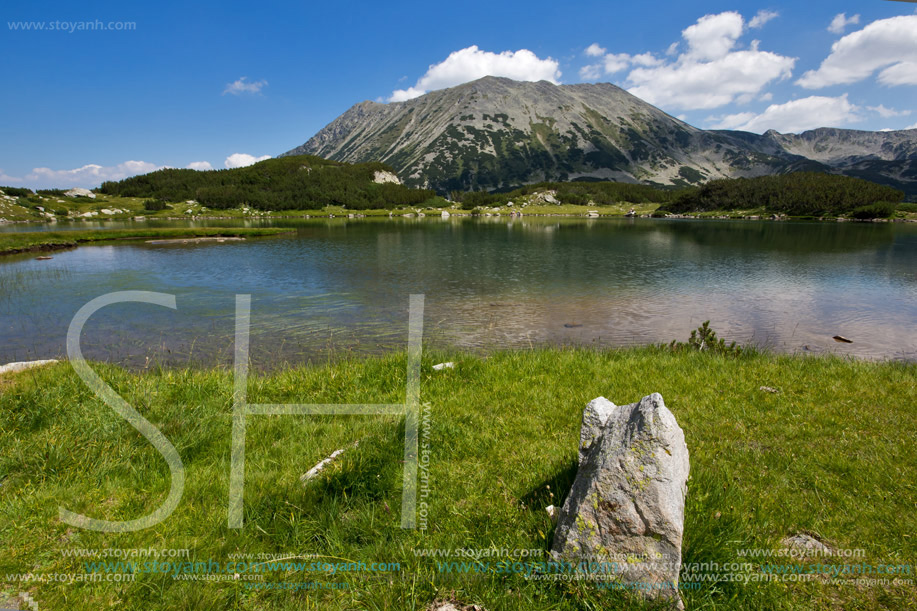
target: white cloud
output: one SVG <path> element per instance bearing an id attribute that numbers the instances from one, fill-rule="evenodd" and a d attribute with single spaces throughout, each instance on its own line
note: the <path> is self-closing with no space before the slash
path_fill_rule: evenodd
<path id="1" fill-rule="evenodd" d="M 901 62 L 885 69 L 879 74 L 878 79 L 880 83 L 888 86 L 907 85 L 917 85 L 917 62 Z"/>
<path id="2" fill-rule="evenodd" d="M 427 71 L 414 86 L 403 90 L 395 90 L 389 100 L 391 102 L 400 102 L 422 95 L 428 91 L 450 87 L 488 76 L 506 77 L 521 81 L 533 81 L 546 80 L 556 84 L 561 75 L 558 62 L 551 58 L 541 59 L 529 50 L 507 51 L 498 54 L 479 50 L 476 45 L 452 53 L 442 62 L 429 66 Z"/>
<path id="3" fill-rule="evenodd" d="M 214 169 L 213 168 L 209 161 L 196 161 L 188 164 L 187 168 L 200 171 L 205 171 Z"/>
<path id="4" fill-rule="evenodd" d="M 0 183 L 8 185 L 11 183 L 21 182 L 24 180 L 20 177 L 16 177 L 7 175 L 1 168 L 0 170 Z"/>
<path id="5" fill-rule="evenodd" d="M 9 176 L 0 169 L 0 183 L 19 183 L 26 182 L 38 188 L 95 187 L 105 181 L 115 181 L 139 174 L 148 173 L 169 166 L 159 166 L 153 163 L 142 161 L 131 160 L 112 166 L 104 166 L 97 164 L 88 164 L 75 169 L 57 170 L 45 167 L 33 168 L 30 173 L 22 177 Z"/>
<path id="6" fill-rule="evenodd" d="M 598 64 L 583 66 L 579 71 L 580 78 L 584 80 L 595 80 L 601 77 L 602 73 L 602 65 Z"/>
<path id="7" fill-rule="evenodd" d="M 816 89 L 839 84 L 847 84 L 866 79 L 878 70 L 883 69 L 878 76 L 879 83 L 890 86 L 917 84 L 917 19 L 917 15 L 907 15 L 874 21 L 861 30 L 846 35 L 833 44 L 831 52 L 818 69 L 806 72 L 796 83 L 808 89 Z"/>
<path id="8" fill-rule="evenodd" d="M 778 12 L 762 9 L 750 20 L 749 25 L 750 28 L 761 28 L 769 21 L 779 16 Z"/>
<path id="9" fill-rule="evenodd" d="M 749 112 L 738 113 L 716 117 L 712 116 L 707 118 L 706 121 L 710 126 L 711 129 L 735 129 L 746 124 L 757 116 L 755 113 Z"/>
<path id="10" fill-rule="evenodd" d="M 917 123 L 914 124 L 906 127 L 903 129 L 917 129 Z"/>
<path id="11" fill-rule="evenodd" d="M 907 116 L 912 112 L 909 110 L 904 110 L 900 111 L 893 109 L 888 108 L 881 104 L 877 106 L 870 106 L 866 108 L 877 113 L 884 118 L 888 118 L 900 116 Z"/>
<path id="12" fill-rule="evenodd" d="M 730 11 L 714 15 L 706 15 L 681 32 L 687 48 L 672 61 L 664 61 L 650 54 L 631 56 L 624 54 L 606 56 L 606 72 L 623 69 L 625 62 L 632 68 L 626 80 L 629 92 L 657 106 L 687 110 L 716 108 L 733 102 L 746 103 L 760 95 L 767 84 L 790 77 L 797 59 L 759 50 L 759 41 L 752 41 L 747 49 L 737 49 L 738 41 L 747 28 L 740 13 Z M 763 13 L 758 13 L 758 23 L 762 25 Z M 671 53 L 677 46 L 671 45 L 667 53 Z"/>
<path id="13" fill-rule="evenodd" d="M 606 49 L 600 46 L 596 43 L 593 43 L 584 50 L 585 55 L 592 57 L 601 57 L 606 53 Z"/>
<path id="14" fill-rule="evenodd" d="M 785 133 L 796 133 L 819 127 L 835 127 L 858 121 L 862 119 L 856 112 L 861 109 L 848 101 L 847 94 L 837 97 L 812 96 L 780 104 L 770 105 L 762 114 L 742 113 L 708 118 L 717 122 L 712 127 L 716 129 L 734 129 L 759 133 L 772 129 Z"/>
<path id="15" fill-rule="evenodd" d="M 642 53 L 644 54 L 635 55 L 630 58 L 630 61 L 633 65 L 649 67 L 653 67 L 658 66 L 664 63 L 663 60 L 657 58 L 650 53 Z"/>
<path id="16" fill-rule="evenodd" d="M 266 80 L 247 82 L 247 77 L 244 76 L 231 83 L 227 84 L 223 92 L 223 95 L 229 94 L 240 95 L 248 93 L 251 94 L 257 94 L 268 84 Z"/>
<path id="17" fill-rule="evenodd" d="M 627 68 L 630 64 L 631 60 L 631 55 L 624 53 L 618 54 L 609 54 L 604 57 L 604 69 L 607 74 L 613 74 Z"/>
<path id="18" fill-rule="evenodd" d="M 702 17 L 694 24 L 683 30 L 682 35 L 690 48 L 686 54 L 687 58 L 697 60 L 715 60 L 723 57 L 732 49 L 743 30 L 744 24 L 743 18 L 738 12 L 729 11 L 713 15 L 706 15 Z"/>
<path id="19" fill-rule="evenodd" d="M 38 183 L 43 187 L 82 187 L 97 186 L 103 182 L 120 180 L 135 175 L 148 173 L 166 167 L 143 161 L 130 160 L 114 166 L 104 166 L 96 164 L 88 164 L 78 168 L 66 170 L 56 170 L 45 167 L 34 168 L 25 178 L 26 181 Z"/>
<path id="20" fill-rule="evenodd" d="M 242 153 L 236 153 L 227 157 L 224 162 L 225 167 L 231 169 L 249 166 L 261 161 L 266 160 L 271 158 L 270 154 L 258 157 Z"/>
<path id="21" fill-rule="evenodd" d="M 858 24 L 860 20 L 860 15 L 858 14 L 851 17 L 847 18 L 845 13 L 840 13 L 834 17 L 827 29 L 830 32 L 837 34 L 843 33 L 847 26 L 851 24 Z"/>

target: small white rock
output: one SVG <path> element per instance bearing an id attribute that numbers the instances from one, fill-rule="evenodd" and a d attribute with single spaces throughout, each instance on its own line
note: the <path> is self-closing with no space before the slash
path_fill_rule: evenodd
<path id="1" fill-rule="evenodd" d="M 434 365 L 433 366 L 433 370 L 438 371 L 445 369 L 452 369 L 456 366 L 454 362 L 446 362 Z"/>
<path id="2" fill-rule="evenodd" d="M 15 362 L 0 366 L 0 374 L 19 372 L 48 364 L 58 363 L 57 359 L 49 359 L 47 360 L 41 360 L 22 362 Z"/>

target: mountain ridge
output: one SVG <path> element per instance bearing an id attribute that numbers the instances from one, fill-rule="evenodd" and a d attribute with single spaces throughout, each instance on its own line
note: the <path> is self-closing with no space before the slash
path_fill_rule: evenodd
<path id="1" fill-rule="evenodd" d="M 710 179 L 763 176 L 805 170 L 844 174 L 875 180 L 917 196 L 917 130 L 877 132 L 822 128 L 797 134 L 781 134 L 772 130 L 760 135 L 749 132 L 699 129 L 670 115 L 610 83 L 558 85 L 545 81 L 525 82 L 490 76 L 457 86 L 436 91 L 402 102 L 383 103 L 368 101 L 357 103 L 301 145 L 282 155 L 311 154 L 349 163 L 379 161 L 392 166 L 407 185 L 444 191 L 457 190 L 499 189 L 547 180 L 608 180 L 679 186 L 702 183 Z"/>

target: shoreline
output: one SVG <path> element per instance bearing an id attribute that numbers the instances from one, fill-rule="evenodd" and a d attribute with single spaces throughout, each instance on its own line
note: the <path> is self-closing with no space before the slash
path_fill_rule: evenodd
<path id="1" fill-rule="evenodd" d="M 61 232 L 16 232 L 0 233 L 0 256 L 22 254 L 32 252 L 48 252 L 66 250 L 90 243 L 155 240 L 211 238 L 215 241 L 222 238 L 266 237 L 291 233 L 296 230 L 286 228 L 156 228 L 152 229 L 119 229 L 113 230 L 97 229 L 77 230 Z"/>
<path id="2" fill-rule="evenodd" d="M 766 215 L 692 214 L 668 214 L 664 216 L 655 216 L 651 214 L 639 214 L 631 216 L 624 214 L 600 214 L 591 217 L 588 213 L 523 213 L 515 215 L 497 212 L 477 213 L 466 211 L 447 211 L 450 215 L 446 217 L 433 213 L 429 214 L 407 213 L 387 214 L 385 210 L 373 210 L 368 213 L 340 213 L 316 211 L 300 214 L 280 214 L 244 216 L 209 215 L 191 215 L 138 217 L 134 216 L 120 217 L 94 217 L 90 219 L 79 218 L 41 221 L 33 220 L 0 220 L 0 225 L 30 225 L 46 227 L 61 222 L 75 224 L 83 222 L 125 222 L 172 221 L 228 220 L 237 221 L 255 221 L 279 219 L 387 219 L 410 218 L 447 219 L 452 217 L 473 218 L 497 218 L 522 219 L 527 217 L 548 218 L 582 218 L 587 220 L 636 218 L 662 220 L 722 220 L 745 221 L 786 222 L 820 222 L 883 223 L 917 223 L 917 218 L 891 218 L 857 219 L 842 217 L 790 217 L 770 218 Z M 86 231 L 101 231 L 101 229 L 86 228 Z"/>

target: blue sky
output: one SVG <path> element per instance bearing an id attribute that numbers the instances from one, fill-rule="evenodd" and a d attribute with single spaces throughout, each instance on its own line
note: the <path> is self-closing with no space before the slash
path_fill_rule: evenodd
<path id="1" fill-rule="evenodd" d="M 462 3 L 274 2 L 67 2 L 7 3 L 0 26 L 0 53 L 4 76 L 0 104 L 0 184 L 46 187 L 90 186 L 162 166 L 224 169 L 295 148 L 353 104 L 365 100 L 398 100 L 493 73 L 531 80 L 543 78 L 565 84 L 602 81 L 613 82 L 698 127 L 790 131 L 829 126 L 871 130 L 917 128 L 917 4 L 884 0 L 782 2 L 545 2 L 503 3 L 468 1 Z"/>

